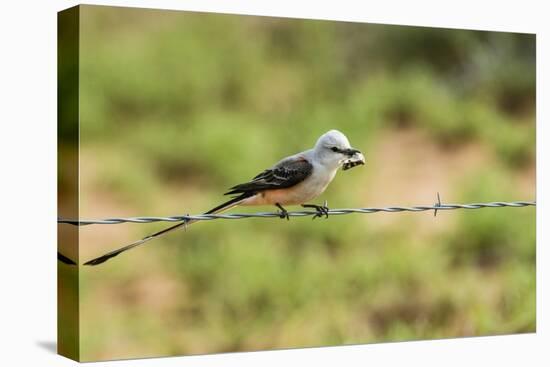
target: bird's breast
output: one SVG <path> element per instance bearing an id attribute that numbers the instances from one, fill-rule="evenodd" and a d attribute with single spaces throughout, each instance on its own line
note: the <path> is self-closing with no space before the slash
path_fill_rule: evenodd
<path id="1" fill-rule="evenodd" d="M 289 188 L 273 189 L 263 191 L 245 200 L 241 205 L 274 205 L 278 203 L 282 205 L 293 205 L 306 203 L 323 193 L 326 188 L 334 177 L 336 170 L 332 171 L 324 171 L 321 169 L 317 169 L 307 178 L 303 181 Z"/>

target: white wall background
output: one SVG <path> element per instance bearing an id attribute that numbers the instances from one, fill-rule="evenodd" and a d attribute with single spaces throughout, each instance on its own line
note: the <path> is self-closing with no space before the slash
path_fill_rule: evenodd
<path id="1" fill-rule="evenodd" d="M 74 1 L 48 0 L 49 1 L 2 2 L 0 16 L 0 117 L 0 366 L 67 366 L 75 363 L 54 354 L 56 332 L 56 81 L 56 11 L 78 4 Z M 423 1 L 389 0 L 372 2 L 339 0 L 324 3 L 300 1 L 246 1 L 200 0 L 195 1 L 141 0 L 121 1 L 89 1 L 94 4 L 131 6 L 340 20 L 537 33 L 538 117 L 537 217 L 538 227 L 537 259 L 538 263 L 537 334 L 339 347 L 140 360 L 115 362 L 120 366 L 240 366 L 312 364 L 325 365 L 373 365 L 471 366 L 486 365 L 515 366 L 519 365 L 540 366 L 548 365 L 550 357 L 546 351 L 550 345 L 549 304 L 549 234 L 543 223 L 548 223 L 548 162 L 548 130 L 549 110 L 550 28 L 544 1 L 527 0 L 519 1 Z"/>

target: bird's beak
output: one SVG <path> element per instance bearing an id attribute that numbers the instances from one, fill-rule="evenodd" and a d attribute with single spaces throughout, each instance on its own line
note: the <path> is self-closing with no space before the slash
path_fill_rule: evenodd
<path id="1" fill-rule="evenodd" d="M 352 157 L 356 154 L 361 154 L 361 152 L 359 150 L 351 148 L 348 148 L 343 151 L 344 154 L 350 157 Z"/>
<path id="2" fill-rule="evenodd" d="M 344 154 L 351 158 L 344 160 L 343 165 L 343 170 L 347 170 L 354 167 L 358 165 L 364 165 L 365 163 L 365 158 L 362 153 L 358 150 L 357 149 L 349 148 L 344 151 Z"/>

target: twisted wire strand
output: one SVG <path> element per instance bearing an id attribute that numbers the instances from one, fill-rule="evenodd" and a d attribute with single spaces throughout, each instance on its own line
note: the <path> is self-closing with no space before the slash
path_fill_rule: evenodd
<path id="1" fill-rule="evenodd" d="M 164 217 L 139 217 L 117 218 L 95 219 L 82 219 L 84 220 L 58 218 L 58 223 L 63 224 L 68 224 L 80 226 L 96 224 L 146 223 L 161 222 L 180 222 L 186 220 L 204 220 L 227 219 L 262 218 L 271 218 L 275 217 L 279 218 L 282 214 L 275 212 L 258 212 L 254 213 L 217 214 L 179 215 Z M 472 209 L 513 207 L 519 207 L 536 206 L 536 201 L 516 201 L 512 202 L 497 202 L 481 203 L 459 204 L 443 204 L 439 203 L 429 206 L 417 206 L 403 207 L 401 206 L 372 208 L 350 208 L 334 209 L 328 210 L 328 215 L 343 215 L 355 213 L 364 214 L 383 212 L 411 212 L 434 211 L 434 215 L 441 210 Z M 318 215 L 317 211 L 308 210 L 304 211 L 296 211 L 288 212 L 288 217 L 296 217 L 313 216 Z"/>

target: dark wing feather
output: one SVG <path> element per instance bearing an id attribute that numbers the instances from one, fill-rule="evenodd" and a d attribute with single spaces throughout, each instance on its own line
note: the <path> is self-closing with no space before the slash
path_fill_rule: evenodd
<path id="1" fill-rule="evenodd" d="M 301 182 L 312 174 L 313 166 L 304 158 L 293 158 L 295 157 L 283 160 L 273 167 L 262 172 L 253 178 L 251 181 L 234 186 L 225 195 L 248 193 L 251 193 L 268 189 L 278 189 L 291 187 Z"/>

